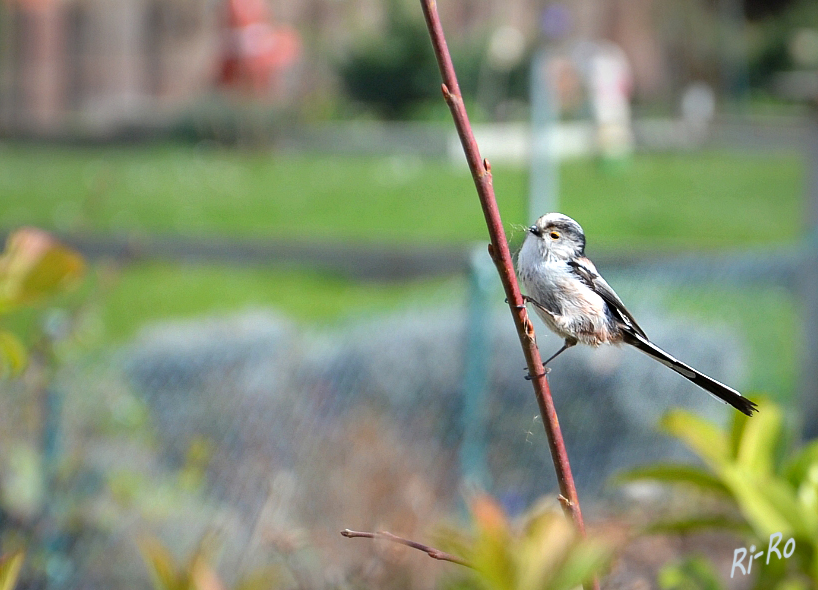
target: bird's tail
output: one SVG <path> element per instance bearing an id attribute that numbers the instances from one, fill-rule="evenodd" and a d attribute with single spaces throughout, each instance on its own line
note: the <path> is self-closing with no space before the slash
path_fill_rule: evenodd
<path id="1" fill-rule="evenodd" d="M 703 374 L 675 358 L 639 334 L 633 333 L 624 333 L 624 342 L 633 346 L 652 358 L 665 365 L 695 384 L 748 416 L 753 416 L 753 411 L 757 411 L 757 404 L 744 397 L 737 391 Z"/>

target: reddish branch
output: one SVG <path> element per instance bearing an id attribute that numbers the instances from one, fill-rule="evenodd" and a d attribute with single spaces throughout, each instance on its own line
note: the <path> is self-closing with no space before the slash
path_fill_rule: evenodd
<path id="1" fill-rule="evenodd" d="M 440 550 L 384 531 L 374 532 L 362 532 L 346 529 L 341 532 L 342 536 L 349 538 L 360 538 L 383 539 L 415 549 L 424 552 L 430 557 L 437 560 L 446 561 L 469 567 L 473 567 L 469 562 L 455 555 Z"/>
<path id="2" fill-rule="evenodd" d="M 435 0 L 420 0 L 443 81 L 442 89 L 444 97 L 449 107 L 470 168 L 487 224 L 490 237 L 489 252 L 498 270 L 523 350 L 542 417 L 561 493 L 560 501 L 567 516 L 572 519 L 580 533 L 584 535 L 584 524 L 567 454 L 549 386 L 536 343 L 534 329 L 528 315 L 517 281 L 510 252 L 494 194 L 489 161 L 481 159 L 477 143 L 472 132 L 442 28 Z"/>
<path id="3" fill-rule="evenodd" d="M 534 329 L 528 315 L 517 281 L 510 252 L 494 194 L 489 162 L 482 159 L 470 125 L 449 51 L 445 39 L 436 6 L 436 0 L 420 0 L 443 81 L 442 89 L 444 97 L 450 109 L 478 194 L 490 236 L 489 253 L 498 270 L 523 350 L 542 417 L 561 493 L 559 499 L 565 513 L 574 523 L 580 533 L 585 536 L 584 524 L 566 450 L 549 386 L 536 343 Z M 426 552 L 432 557 L 466 565 L 460 558 L 439 552 L 433 548 L 397 537 L 389 533 L 358 533 L 347 530 L 341 534 L 348 537 L 385 538 Z M 598 589 L 598 583 L 595 579 L 590 586 Z"/>

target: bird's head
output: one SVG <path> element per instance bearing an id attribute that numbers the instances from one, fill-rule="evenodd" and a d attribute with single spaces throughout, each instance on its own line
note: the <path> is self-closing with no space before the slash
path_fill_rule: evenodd
<path id="1" fill-rule="evenodd" d="M 535 240 L 543 256 L 554 259 L 563 260 L 570 260 L 584 255 L 585 245 L 585 236 L 582 227 L 573 219 L 560 213 L 549 213 L 540 217 L 533 225 L 528 228 L 528 234 L 525 241 Z"/>

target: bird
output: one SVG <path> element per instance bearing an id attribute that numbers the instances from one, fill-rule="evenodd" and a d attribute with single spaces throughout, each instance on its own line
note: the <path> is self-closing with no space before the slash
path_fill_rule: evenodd
<path id="1" fill-rule="evenodd" d="M 517 256 L 517 273 L 527 293 L 523 300 L 533 305 L 535 311 L 549 329 L 564 340 L 564 345 L 542 364 L 544 368 L 566 350 L 578 344 L 596 347 L 603 344 L 627 344 L 637 349 L 748 416 L 758 410 L 757 405 L 734 389 L 702 373 L 672 356 L 653 343 L 620 298 L 585 255 L 586 237 L 580 224 L 566 215 L 554 212 L 543 215 L 527 229 L 525 240 Z"/>

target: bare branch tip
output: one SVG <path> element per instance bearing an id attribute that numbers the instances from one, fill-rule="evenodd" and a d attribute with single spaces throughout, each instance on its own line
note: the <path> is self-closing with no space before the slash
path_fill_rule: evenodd
<path id="1" fill-rule="evenodd" d="M 489 161 L 487 160 L 489 159 L 484 158 L 483 163 L 484 168 L 486 172 L 490 174 L 491 172 L 491 166 Z"/>
<path id="2" fill-rule="evenodd" d="M 367 532 L 354 531 L 348 528 L 341 531 L 341 535 L 347 538 L 374 538 L 373 533 Z"/>
<path id="3" fill-rule="evenodd" d="M 354 531 L 349 529 L 344 529 L 341 533 L 342 536 L 349 538 L 360 538 L 383 539 L 418 550 L 437 560 L 447 561 L 468 567 L 472 567 L 467 561 L 459 557 L 429 546 L 396 535 L 387 531 L 367 532 Z"/>

